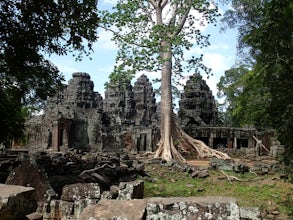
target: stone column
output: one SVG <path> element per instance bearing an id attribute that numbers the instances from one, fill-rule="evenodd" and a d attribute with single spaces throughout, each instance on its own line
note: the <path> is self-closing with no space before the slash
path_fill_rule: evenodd
<path id="1" fill-rule="evenodd" d="M 214 148 L 213 143 L 214 138 L 216 135 L 216 134 L 212 129 L 211 131 L 208 138 L 209 138 L 208 142 L 208 146 L 212 148 Z"/>
<path id="2" fill-rule="evenodd" d="M 233 149 L 236 149 L 237 151 L 237 139 L 238 138 L 234 137 L 233 144 Z"/>
<path id="3" fill-rule="evenodd" d="M 59 149 L 59 122 L 57 121 L 53 121 L 52 137 L 52 148 L 56 151 L 60 150 Z"/>
<path id="4" fill-rule="evenodd" d="M 153 151 L 152 146 L 152 130 L 151 129 L 147 132 L 146 143 L 146 151 L 151 151 L 149 152 Z"/>
<path id="5" fill-rule="evenodd" d="M 213 148 L 213 136 L 210 136 L 208 141 L 208 145 L 209 147 Z"/>

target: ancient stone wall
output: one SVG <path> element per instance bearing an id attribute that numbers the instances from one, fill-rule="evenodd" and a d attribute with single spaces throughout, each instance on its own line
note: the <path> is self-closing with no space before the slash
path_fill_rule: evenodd
<path id="1" fill-rule="evenodd" d="M 136 151 L 154 151 L 159 140 L 160 136 L 159 128 L 160 116 L 160 108 L 155 99 L 155 94 L 151 83 L 147 77 L 143 75 L 137 79 L 133 86 L 129 82 L 116 82 L 108 86 L 105 92 L 104 100 L 99 93 L 94 91 L 94 85 L 87 73 L 73 73 L 72 77 L 69 81 L 68 85 L 64 90 L 59 92 L 53 97 L 49 98 L 43 115 L 34 117 L 27 121 L 26 126 L 26 131 L 28 140 L 27 147 L 30 148 L 53 149 L 57 151 L 65 150 L 69 148 L 73 148 L 87 150 L 98 150 L 117 151 L 122 148 L 125 148 Z M 220 149 L 226 148 L 235 149 L 250 149 L 248 151 L 254 153 L 255 142 L 252 138 L 256 131 L 254 128 L 241 128 L 217 127 L 217 110 L 214 98 L 211 91 L 199 74 L 194 74 L 187 82 L 179 102 L 180 108 L 178 114 L 179 122 L 184 130 L 190 135 L 195 138 L 204 141 L 209 147 Z"/>
<path id="2" fill-rule="evenodd" d="M 51 148 L 57 151 L 64 150 L 71 148 L 87 150 L 118 150 L 124 147 L 127 137 L 127 133 L 131 135 L 129 147 L 139 151 L 144 150 L 152 150 L 154 145 L 153 140 L 159 139 L 152 137 L 159 132 L 155 133 L 158 123 L 156 119 L 156 113 L 154 93 L 152 86 L 147 77 L 143 75 L 138 79 L 133 88 L 130 82 L 120 83 L 113 84 L 106 89 L 104 101 L 98 92 L 94 92 L 94 85 L 87 73 L 73 73 L 73 78 L 69 80 L 68 86 L 64 90 L 59 92 L 56 96 L 48 98 L 48 102 L 43 115 L 34 117 L 30 119 L 26 122 L 27 147 L 40 149 Z"/>

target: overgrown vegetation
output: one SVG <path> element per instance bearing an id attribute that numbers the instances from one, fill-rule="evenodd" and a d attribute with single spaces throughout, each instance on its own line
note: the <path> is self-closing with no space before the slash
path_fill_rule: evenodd
<path id="1" fill-rule="evenodd" d="M 239 205 L 245 207 L 258 207 L 263 211 L 270 208 L 268 204 L 276 204 L 282 217 L 289 219 L 289 216 L 293 218 L 293 185 L 277 178 L 274 179 L 275 175 L 267 175 L 256 178 L 255 174 L 249 173 L 242 174 L 225 172 L 229 175 L 235 176 L 242 180 L 247 180 L 247 182 L 228 181 L 224 174 L 219 171 L 210 171 L 210 177 L 202 179 L 198 178 L 192 178 L 191 175 L 185 172 L 181 172 L 172 167 L 156 164 L 151 164 L 146 166 L 146 173 L 151 176 L 145 179 L 145 197 L 171 197 L 204 196 L 218 196 L 233 197 L 237 198 Z"/>
<path id="2" fill-rule="evenodd" d="M 293 152 L 292 133 L 293 77 L 293 55 L 292 51 L 293 43 L 293 4 L 291 0 L 228 0 L 232 6 L 224 15 L 223 20 L 228 28 L 238 28 L 238 42 L 239 62 L 236 66 L 225 72 L 218 85 L 220 94 L 226 96 L 226 123 L 236 126 L 251 125 L 260 128 L 272 128 L 278 131 L 280 142 L 286 146 L 286 152 L 284 160 L 288 166 L 288 174 L 290 174 L 292 180 L 293 166 L 292 156 Z"/>

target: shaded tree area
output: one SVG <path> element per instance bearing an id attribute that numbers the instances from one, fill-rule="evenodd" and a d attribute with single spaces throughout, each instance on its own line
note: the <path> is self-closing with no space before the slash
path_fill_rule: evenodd
<path id="1" fill-rule="evenodd" d="M 281 141 L 286 147 L 286 155 L 285 160 L 287 164 L 291 164 L 291 175 L 293 163 L 292 159 L 293 151 L 293 143 L 292 139 L 293 131 L 292 127 L 293 83 L 293 2 L 289 0 L 260 0 L 256 1 L 248 0 L 232 1 L 232 9 L 226 12 L 224 20 L 228 27 L 238 28 L 239 32 L 239 41 L 238 48 L 241 59 L 241 63 L 235 68 L 228 70 L 218 85 L 222 93 L 227 97 L 226 101 L 230 104 L 227 110 L 233 123 L 240 125 L 247 124 L 251 124 L 256 126 L 273 128 L 277 130 Z M 237 94 L 233 94 L 233 85 L 240 85 L 240 92 Z M 248 66 L 247 70 L 243 71 L 239 74 L 236 72 L 242 69 L 242 65 Z"/>
<path id="2" fill-rule="evenodd" d="M 43 56 L 54 54 L 61 55 L 65 55 L 69 52 L 77 51 L 77 59 L 81 59 L 83 54 L 88 55 L 92 48 L 92 43 L 97 40 L 98 15 L 97 12 L 97 0 L 88 0 L 60 1 L 48 0 L 44 1 L 34 0 L 1 0 L 0 5 L 0 108 L 0 143 L 5 142 L 13 138 L 18 138 L 22 136 L 25 117 L 30 111 L 32 106 L 40 105 L 48 96 L 54 94 L 62 84 L 63 76 L 55 66 Z"/>
<path id="3" fill-rule="evenodd" d="M 215 22 L 217 15 L 217 7 L 209 1 L 177 0 L 147 0 L 143 1 L 139 0 L 125 1 L 119 0 L 113 10 L 113 12 L 103 12 L 103 28 L 114 33 L 114 39 L 117 43 L 119 47 L 115 68 L 110 77 L 111 81 L 126 79 L 131 79 L 138 71 L 155 72 L 161 72 L 160 83 L 161 81 L 161 136 L 155 156 L 167 160 L 175 159 L 184 160 L 181 152 L 191 151 L 195 151 L 198 157 L 208 157 L 229 158 L 229 156 L 223 153 L 210 148 L 200 141 L 192 138 L 185 133 L 176 123 L 173 111 L 172 98 L 172 78 L 176 76 L 181 76 L 184 70 L 190 70 L 194 72 L 198 72 L 202 70 L 208 73 L 209 69 L 202 64 L 202 57 L 194 57 L 188 58 L 184 56 L 186 50 L 190 50 L 193 46 L 204 47 L 209 45 L 208 36 L 203 35 L 200 30 L 200 26 Z"/>

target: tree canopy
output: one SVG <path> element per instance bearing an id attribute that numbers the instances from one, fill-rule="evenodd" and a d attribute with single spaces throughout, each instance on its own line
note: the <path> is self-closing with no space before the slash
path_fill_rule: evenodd
<path id="1" fill-rule="evenodd" d="M 292 156 L 293 152 L 292 132 L 292 119 L 293 93 L 293 20 L 293 2 L 289 0 L 242 0 L 240 1 L 232 0 L 232 9 L 226 12 L 224 20 L 229 27 L 238 28 L 239 32 L 239 50 L 245 64 L 249 64 L 250 71 L 237 78 L 232 79 L 233 83 L 227 86 L 231 88 L 224 88 L 225 81 L 229 81 L 229 75 L 226 75 L 219 85 L 222 90 L 230 100 L 228 90 L 232 89 L 231 85 L 236 84 L 240 84 L 244 87 L 240 94 L 234 100 L 232 105 L 234 113 L 238 108 L 247 109 L 241 113 L 244 120 L 250 124 L 261 124 L 264 126 L 274 128 L 279 132 L 281 140 L 286 146 L 288 151 L 288 155 Z M 226 72 L 232 72 L 235 70 L 231 69 Z M 245 118 L 250 114 L 250 119 Z M 245 62 L 249 59 L 250 63 Z M 266 119 L 261 121 L 260 118 Z M 259 114 L 256 113 L 260 109 Z"/>
<path id="2" fill-rule="evenodd" d="M 82 54 L 88 54 L 92 49 L 92 43 L 97 40 L 98 15 L 97 8 L 97 0 L 86 0 L 62 1 L 48 0 L 44 1 L 34 0 L 4 0 L 0 2 L 0 96 L 1 105 L 0 110 L 0 142 L 8 140 L 14 137 L 20 137 L 22 133 L 24 118 L 23 107 L 27 105 L 34 104 L 46 99 L 48 95 L 52 95 L 62 83 L 63 77 L 57 68 L 49 61 L 45 59 L 44 54 L 49 55 L 54 54 L 63 55 L 73 51 L 78 51 L 77 59 L 80 59 Z"/>

